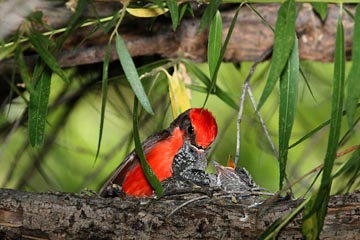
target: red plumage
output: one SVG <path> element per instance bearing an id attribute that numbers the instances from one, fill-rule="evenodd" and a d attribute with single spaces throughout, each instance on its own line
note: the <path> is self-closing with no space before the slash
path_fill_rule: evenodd
<path id="1" fill-rule="evenodd" d="M 191 111 L 190 111 L 189 115 L 190 119 L 195 131 L 196 139 L 196 144 L 204 148 L 207 148 L 212 142 L 217 134 L 217 125 L 215 120 L 211 113 L 208 110 L 200 108 L 196 108 Z"/>

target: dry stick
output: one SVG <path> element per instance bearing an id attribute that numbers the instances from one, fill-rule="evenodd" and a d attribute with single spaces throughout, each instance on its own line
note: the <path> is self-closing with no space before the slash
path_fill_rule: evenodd
<path id="1" fill-rule="evenodd" d="M 341 152 L 339 152 L 336 154 L 336 158 L 342 157 L 342 156 L 346 155 L 346 154 L 354 151 L 358 148 L 359 148 L 360 145 L 355 145 L 346 149 Z"/>
<path id="2" fill-rule="evenodd" d="M 177 211 L 183 207 L 193 202 L 207 198 L 209 198 L 209 196 L 205 195 L 201 196 L 198 197 L 194 198 L 193 198 L 185 202 L 174 209 L 165 217 L 169 218 L 172 215 Z"/>
<path id="3" fill-rule="evenodd" d="M 247 91 L 250 97 L 252 96 L 251 89 L 249 93 L 250 85 L 250 80 L 253 75 L 258 64 L 268 58 L 272 53 L 272 47 L 268 49 L 254 62 L 254 63 L 251 67 L 243 85 L 243 88 L 242 93 L 240 99 L 239 109 L 237 121 L 237 138 L 236 147 L 235 162 L 235 166 L 237 166 L 238 161 L 240 153 L 240 137 L 241 129 L 240 125 L 243 113 L 244 104 L 245 100 L 245 95 Z M 266 128 L 259 113 L 257 111 L 257 113 L 262 124 L 263 128 L 265 127 L 265 133 L 268 134 Z M 271 145 L 273 149 L 276 156 L 277 156 L 277 152 L 271 140 L 271 138 L 268 138 Z M 254 98 L 250 101 L 255 102 Z M 255 111 L 256 109 L 256 102 L 255 104 Z"/>

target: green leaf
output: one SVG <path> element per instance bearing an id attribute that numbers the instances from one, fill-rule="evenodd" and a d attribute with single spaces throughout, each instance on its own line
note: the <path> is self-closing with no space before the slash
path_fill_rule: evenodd
<path id="1" fill-rule="evenodd" d="M 181 6 L 179 16 L 179 23 L 183 18 L 184 17 L 186 10 L 193 18 L 194 16 L 194 14 L 192 10 L 191 5 L 189 2 L 185 2 L 187 3 L 183 3 Z"/>
<path id="2" fill-rule="evenodd" d="M 15 61 L 17 64 L 19 69 L 20 75 L 22 79 L 25 84 L 26 89 L 31 93 L 33 91 L 33 87 L 31 83 L 31 78 L 28 71 L 26 62 L 25 61 L 21 47 L 20 43 L 19 45 L 16 45 L 15 57 Z"/>
<path id="3" fill-rule="evenodd" d="M 154 113 L 151 106 L 140 79 L 134 63 L 128 51 L 124 42 L 121 37 L 117 33 L 116 35 L 116 48 L 117 52 L 121 65 L 128 80 L 136 96 L 143 107 L 148 113 L 153 114 L 155 114 Z"/>
<path id="4" fill-rule="evenodd" d="M 211 80 L 194 64 L 190 61 L 186 60 L 182 61 L 185 63 L 187 69 L 195 75 L 206 87 L 205 89 L 198 86 L 188 85 L 187 86 L 187 87 L 197 91 L 206 92 L 208 93 L 211 86 Z M 234 109 L 238 109 L 238 106 L 236 102 L 225 92 L 218 86 L 214 86 L 216 87 L 216 91 L 210 93 L 214 94 L 229 106 Z"/>
<path id="5" fill-rule="evenodd" d="M 360 4 L 358 4 L 356 9 L 355 16 L 355 21 L 353 37 L 352 56 L 352 66 L 348 77 L 347 90 L 346 107 L 348 124 L 351 131 L 353 128 L 353 123 L 355 116 L 357 106 L 360 96 L 360 86 L 359 82 L 360 70 L 360 47 L 359 43 L 360 41 Z"/>
<path id="6" fill-rule="evenodd" d="M 15 50 L 17 46 L 18 45 L 14 44 L 9 46 L 8 47 L 0 46 L 0 61 L 1 61 L 6 58 L 12 55 L 12 54 Z"/>
<path id="7" fill-rule="evenodd" d="M 340 134 L 342 114 L 342 110 L 344 93 L 345 63 L 345 55 L 344 34 L 342 22 L 342 7 L 340 7 L 340 11 L 338 19 L 338 23 L 336 36 L 335 53 L 333 89 L 332 92 L 332 106 L 330 124 L 330 131 L 328 141 L 326 156 L 325 156 L 323 172 L 320 188 L 317 194 L 315 194 L 311 197 L 311 201 L 306 205 L 303 218 L 303 227 L 302 225 L 303 232 L 307 239 L 318 239 L 324 222 L 331 188 L 332 180 L 331 174 L 336 156 Z"/>
<path id="8" fill-rule="evenodd" d="M 208 62 L 209 66 L 210 78 L 214 78 L 214 75 L 217 63 L 220 57 L 220 54 L 222 42 L 222 20 L 221 15 L 219 11 L 217 11 L 211 23 L 209 32 L 208 45 Z"/>
<path id="9" fill-rule="evenodd" d="M 77 3 L 75 10 L 73 14 L 70 18 L 67 23 L 67 27 L 65 32 L 58 38 L 56 42 L 57 44 L 57 49 L 58 49 L 62 46 L 65 41 L 73 32 L 79 25 L 77 23 L 79 18 L 80 18 L 84 11 L 89 1 L 87 0 L 78 0 Z"/>
<path id="10" fill-rule="evenodd" d="M 40 33 L 36 31 L 31 31 L 28 35 L 29 40 L 36 50 L 42 59 L 50 69 L 61 77 L 64 81 L 64 82 L 69 83 L 69 81 L 65 73 L 58 64 L 55 58 L 52 54 L 48 48 L 50 44 L 49 39 L 44 36 Z"/>
<path id="11" fill-rule="evenodd" d="M 99 134 L 98 143 L 96 155 L 94 163 L 95 164 L 100 152 L 102 138 L 105 115 L 107 98 L 108 86 L 108 69 L 110 60 L 111 50 L 111 43 L 110 41 L 107 45 L 105 54 L 104 59 L 103 65 L 102 82 L 102 94 L 101 113 L 100 119 Z"/>
<path id="12" fill-rule="evenodd" d="M 179 23 L 179 8 L 176 0 L 166 0 L 167 5 L 169 9 L 172 21 L 173 29 L 173 31 L 175 31 Z"/>
<path id="13" fill-rule="evenodd" d="M 325 191 L 319 191 L 321 190 L 318 191 L 313 193 L 313 194 L 309 201 L 305 206 L 303 214 L 302 231 L 305 237 L 305 239 L 310 240 L 317 240 L 320 234 L 322 227 L 322 223 L 325 216 L 322 215 L 323 210 L 326 210 L 328 201 L 329 199 L 329 193 Z M 318 199 L 321 195 L 324 201 L 324 202 L 319 205 L 314 202 Z M 318 207 L 317 211 L 314 211 L 315 207 Z"/>
<path id="14" fill-rule="evenodd" d="M 313 8 L 315 11 L 320 17 L 322 21 L 325 21 L 326 18 L 328 13 L 328 5 L 325 1 L 324 3 L 318 2 L 314 2 L 312 3 L 311 3 Z"/>
<path id="15" fill-rule="evenodd" d="M 45 131 L 45 127 L 47 116 L 49 96 L 50 95 L 51 77 L 51 71 L 42 61 L 35 66 L 33 77 L 34 89 L 30 94 L 30 98 L 28 114 L 28 127 L 30 144 L 34 147 L 35 146 L 41 146 L 44 141 Z"/>
<path id="16" fill-rule="evenodd" d="M 283 183 L 286 176 L 286 167 L 288 151 L 288 147 L 293 125 L 295 117 L 297 99 L 298 91 L 299 67 L 299 63 L 298 42 L 296 38 L 295 39 L 293 49 L 285 69 L 281 76 L 280 83 L 280 95 L 279 118 L 279 157 L 280 179 L 279 189 L 282 189 Z"/>
<path id="17" fill-rule="evenodd" d="M 151 0 L 151 2 L 152 2 L 163 10 L 164 10 L 164 5 L 162 1 L 163 0 Z"/>
<path id="18" fill-rule="evenodd" d="M 202 32 L 211 22 L 211 21 L 216 13 L 220 5 L 221 1 L 222 0 L 212 0 L 208 6 L 207 7 L 202 16 L 200 21 L 199 30 L 197 31 Z"/>
<path id="19" fill-rule="evenodd" d="M 207 94 L 204 102 L 203 107 L 205 106 L 209 96 L 212 91 L 215 91 L 216 93 L 216 89 L 215 89 L 218 71 L 222 62 L 223 59 L 230 39 L 236 23 L 237 22 L 238 14 L 242 5 L 241 3 L 237 9 L 235 13 L 231 23 L 228 31 L 223 45 L 221 49 L 219 58 L 217 60 L 215 68 L 213 70 L 213 75 L 211 78 L 211 84 Z"/>
<path id="20" fill-rule="evenodd" d="M 330 119 L 322 123 L 318 126 L 302 137 L 298 140 L 293 143 L 293 144 L 289 146 L 289 149 L 294 147 L 301 143 L 307 139 L 308 139 L 325 127 L 330 124 Z M 346 113 L 346 111 L 342 111 L 342 112 L 343 117 Z M 357 104 L 356 108 L 360 107 L 360 104 Z M 358 120 L 354 122 L 356 123 Z"/>
<path id="21" fill-rule="evenodd" d="M 271 68 L 267 79 L 266 84 L 261 97 L 258 104 L 258 109 L 259 111 L 272 91 L 284 68 L 287 62 L 294 44 L 295 32 L 296 10 L 295 0 L 288 0 L 283 3 L 279 10 L 275 30 L 275 35 L 273 51 Z"/>
<path id="22" fill-rule="evenodd" d="M 146 159 L 145 155 L 143 151 L 142 146 L 139 135 L 138 126 L 138 100 L 135 96 L 134 100 L 133 121 L 133 130 L 135 147 L 135 151 L 138 156 L 139 157 L 141 166 L 144 174 L 146 178 L 152 187 L 155 191 L 158 198 L 159 197 L 160 198 L 163 194 L 163 189 L 161 184 L 159 180 L 151 168 Z"/>

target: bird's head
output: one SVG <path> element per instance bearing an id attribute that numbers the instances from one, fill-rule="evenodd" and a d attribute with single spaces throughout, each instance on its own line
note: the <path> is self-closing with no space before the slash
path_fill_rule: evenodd
<path id="1" fill-rule="evenodd" d="M 193 146 L 200 150 L 206 150 L 216 137 L 217 133 L 217 125 L 215 119 L 212 114 L 208 110 L 201 108 L 192 108 L 179 115 L 178 117 L 174 122 L 175 125 L 179 126 L 184 133 L 185 139 Z"/>

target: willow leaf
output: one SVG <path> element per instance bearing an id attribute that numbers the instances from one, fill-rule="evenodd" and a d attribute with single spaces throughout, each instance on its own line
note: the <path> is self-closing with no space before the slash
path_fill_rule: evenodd
<path id="1" fill-rule="evenodd" d="M 212 0 L 207 7 L 202 16 L 200 21 L 199 32 L 203 31 L 206 28 L 213 18 L 220 5 L 221 1 L 222 0 Z"/>
<path id="2" fill-rule="evenodd" d="M 102 82 L 102 96 L 101 111 L 100 118 L 99 135 L 97 149 L 96 155 L 94 163 L 95 163 L 97 158 L 98 158 L 100 151 L 102 139 L 103 129 L 105 117 L 106 105 L 107 100 L 108 84 L 108 70 L 110 59 L 111 49 L 111 45 L 110 41 L 107 45 L 105 53 L 103 65 Z"/>
<path id="3" fill-rule="evenodd" d="M 176 0 L 166 0 L 167 5 L 169 9 L 172 21 L 173 29 L 175 31 L 179 23 L 179 8 Z"/>
<path id="4" fill-rule="evenodd" d="M 69 83 L 69 81 L 65 73 L 58 64 L 55 58 L 52 54 L 48 48 L 50 44 L 48 39 L 40 33 L 35 31 L 30 32 L 28 35 L 29 40 L 36 50 L 42 59 L 50 69 L 61 77 L 64 81 L 64 82 Z"/>
<path id="5" fill-rule="evenodd" d="M 294 44 L 295 32 L 296 10 L 295 0 L 288 0 L 283 3 L 278 12 L 276 25 L 275 30 L 275 35 L 271 68 L 267 79 L 266 84 L 258 104 L 258 109 L 259 111 L 272 91 L 284 68 L 287 62 Z"/>
<path id="6" fill-rule="evenodd" d="M 325 1 L 324 3 L 318 2 L 312 2 L 314 3 L 310 3 L 312 4 L 313 8 L 315 11 L 320 17 L 322 21 L 325 21 L 326 18 L 328 13 L 328 5 Z"/>
<path id="7" fill-rule="evenodd" d="M 352 61 L 353 61 L 351 69 L 348 78 L 346 105 L 348 125 L 351 130 L 353 129 L 353 124 L 355 116 L 357 106 L 360 96 L 360 84 L 359 80 L 360 72 L 360 44 L 359 46 L 360 38 L 360 4 L 357 5 L 355 16 L 355 21 L 353 37 L 352 56 Z"/>
<path id="8" fill-rule="evenodd" d="M 334 75 L 332 95 L 332 106 L 330 124 L 330 131 L 328 141 L 327 150 L 325 158 L 322 178 L 320 187 L 317 193 L 312 196 L 310 202 L 306 205 L 303 220 L 303 227 L 302 225 L 303 232 L 307 239 L 318 239 L 324 222 L 331 188 L 332 179 L 331 174 L 338 147 L 338 141 L 339 143 L 341 125 L 344 90 L 345 66 L 345 55 L 344 34 L 342 22 L 342 13 L 340 12 L 339 14 L 337 27 L 334 62 Z"/>
<path id="9" fill-rule="evenodd" d="M 30 98 L 28 114 L 28 123 L 29 139 L 30 143 L 33 147 L 42 145 L 44 141 L 46 120 L 47 118 L 48 105 L 50 92 L 51 80 L 51 70 L 40 60 L 35 67 L 33 76 L 35 77 L 33 80 L 34 85 L 33 87 L 33 91 L 30 92 Z"/>
<path id="10" fill-rule="evenodd" d="M 142 146 L 139 135 L 138 124 L 138 100 L 135 96 L 134 100 L 133 121 L 133 130 L 135 147 L 135 151 L 140 160 L 140 163 L 144 174 L 146 178 L 152 187 L 155 191 L 156 195 L 160 198 L 163 194 L 163 189 L 161 184 L 159 180 L 151 168 L 149 164 L 146 159 L 145 155 L 143 151 Z"/>
<path id="11" fill-rule="evenodd" d="M 133 61 L 128 51 L 124 42 L 121 37 L 117 34 L 116 35 L 116 48 L 119 59 L 127 79 L 129 82 L 131 87 L 134 92 L 140 103 L 147 112 L 151 114 L 154 114 L 152 108 L 139 77 L 137 70 Z"/>
<path id="12" fill-rule="evenodd" d="M 211 23 L 209 32 L 208 49 L 208 62 L 209 66 L 210 78 L 214 78 L 214 75 L 217 63 L 220 57 L 220 54 L 222 42 L 222 20 L 221 15 L 219 11 L 217 11 Z"/>
<path id="13" fill-rule="evenodd" d="M 293 49 L 285 69 L 281 76 L 280 85 L 280 95 L 279 118 L 279 158 L 280 178 L 280 182 L 279 186 L 281 190 L 282 188 L 284 179 L 286 175 L 286 167 L 288 152 L 288 147 L 293 125 L 295 117 L 297 98 L 298 90 L 299 68 L 299 63 L 298 42 L 296 38 L 295 39 Z"/>

